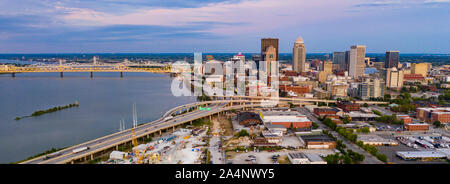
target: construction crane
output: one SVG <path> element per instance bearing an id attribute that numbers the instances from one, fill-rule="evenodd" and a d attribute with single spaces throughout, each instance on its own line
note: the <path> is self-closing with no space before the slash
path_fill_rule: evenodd
<path id="1" fill-rule="evenodd" d="M 135 154 L 137 159 L 137 164 L 143 164 L 144 159 L 148 157 L 149 158 L 148 160 L 150 164 L 159 164 L 160 159 L 160 155 L 158 153 L 154 153 L 146 154 L 148 147 L 145 148 L 142 153 L 137 149 L 138 143 L 137 139 L 135 135 L 134 128 L 131 129 L 132 135 L 132 143 L 135 148 L 134 151 Z"/>
<path id="2" fill-rule="evenodd" d="M 135 148 L 134 151 L 137 159 L 137 163 L 140 164 L 142 163 L 142 157 L 140 152 L 138 148 L 137 150 L 138 143 L 137 139 L 135 135 L 134 126 L 132 129 L 131 127 L 132 139 L 132 143 Z M 144 150 L 144 154 L 145 152 L 147 150 Z"/>

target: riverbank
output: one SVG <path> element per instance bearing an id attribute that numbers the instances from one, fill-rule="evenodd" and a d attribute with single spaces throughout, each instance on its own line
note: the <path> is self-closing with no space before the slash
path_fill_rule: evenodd
<path id="1" fill-rule="evenodd" d="M 69 108 L 76 107 L 80 106 L 77 100 L 74 104 L 70 104 L 63 106 L 59 106 L 51 108 L 45 110 L 41 110 L 33 112 L 32 114 L 27 116 L 17 117 L 14 119 L 17 121 L 21 119 L 29 117 L 38 116 L 45 114 L 54 112 Z"/>

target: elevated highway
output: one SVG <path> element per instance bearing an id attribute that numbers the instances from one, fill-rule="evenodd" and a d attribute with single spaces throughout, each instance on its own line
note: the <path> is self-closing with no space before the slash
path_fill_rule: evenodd
<path id="1" fill-rule="evenodd" d="M 202 118 L 210 118 L 215 115 L 229 111 L 233 109 L 251 108 L 252 107 L 260 106 L 257 102 L 253 102 L 246 100 L 220 100 L 216 101 L 198 102 L 174 108 L 170 110 L 158 120 L 137 126 L 134 131 L 137 138 L 141 138 L 153 136 L 161 135 L 163 131 L 175 130 L 176 127 L 187 123 L 192 123 L 192 121 Z M 123 131 L 112 134 L 93 140 L 67 148 L 59 151 L 62 155 L 45 160 L 45 155 L 20 163 L 23 164 L 57 164 L 74 163 L 78 161 L 84 161 L 91 160 L 111 150 L 117 150 L 120 145 L 131 144 L 132 139 L 131 132 L 131 128 Z M 200 105 L 207 105 L 211 109 L 208 111 L 202 111 L 192 108 Z M 81 147 L 88 147 L 91 149 L 78 153 L 72 153 L 72 150 Z M 179 114 L 172 119 L 164 122 L 164 118 L 175 114 Z M 181 112 L 186 112 L 183 114 L 179 113 Z"/>
<path id="2" fill-rule="evenodd" d="M 135 132 L 136 138 L 141 139 L 147 137 L 162 135 L 162 132 L 166 131 L 175 130 L 175 128 L 184 124 L 191 123 L 197 119 L 206 118 L 212 118 L 212 116 L 228 112 L 234 109 L 242 109 L 260 107 L 264 107 L 267 105 L 276 104 L 278 101 L 270 101 L 269 98 L 261 97 L 256 97 L 237 96 L 233 97 L 215 97 L 216 99 L 221 98 L 223 99 L 201 102 L 197 102 L 176 107 L 169 110 L 160 118 L 154 121 L 137 126 L 134 130 Z M 106 153 L 113 150 L 117 150 L 122 145 L 131 145 L 132 138 L 131 133 L 131 128 L 123 131 L 114 133 L 106 136 L 83 143 L 59 151 L 61 155 L 45 160 L 45 155 L 26 161 L 22 162 L 22 164 L 60 164 L 73 163 L 91 160 Z M 294 102 L 297 101 L 316 101 L 332 103 L 336 101 L 332 100 L 309 99 L 279 98 L 280 101 Z M 72 150 L 81 147 L 88 147 L 91 149 L 78 153 L 73 153 Z M 209 111 L 203 110 L 198 110 L 197 106 L 207 106 L 211 109 Z M 380 104 L 378 102 L 371 102 L 361 101 L 360 103 Z M 171 119 L 166 121 L 163 119 L 170 116 L 175 116 Z"/>
<path id="3" fill-rule="evenodd" d="M 239 100 L 277 100 L 281 102 L 290 102 L 294 103 L 299 102 L 311 102 L 315 103 L 322 102 L 327 104 L 331 103 L 335 103 L 338 101 L 336 100 L 319 99 L 315 98 L 291 98 L 281 97 L 275 98 L 271 97 L 255 96 L 212 96 L 216 99 L 220 99 Z M 389 102 L 377 101 L 364 101 L 358 100 L 354 102 L 360 104 L 364 104 L 366 103 L 370 105 L 372 104 L 376 105 L 381 104 L 389 104 Z"/>

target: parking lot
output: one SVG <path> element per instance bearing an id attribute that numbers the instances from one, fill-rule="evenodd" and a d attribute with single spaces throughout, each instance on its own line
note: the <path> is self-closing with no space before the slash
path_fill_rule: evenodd
<path id="1" fill-rule="evenodd" d="M 335 153 L 334 150 L 330 149 L 300 149 L 296 151 L 287 151 L 269 152 L 265 151 L 259 152 L 247 152 L 232 154 L 235 156 L 231 159 L 228 161 L 232 160 L 234 165 L 235 164 L 274 164 L 272 157 L 275 155 L 282 157 L 284 157 L 288 155 L 288 153 L 293 152 L 313 153 L 317 154 L 321 156 L 324 156 Z M 255 158 L 253 162 L 251 159 L 251 157 Z"/>
<path id="2" fill-rule="evenodd" d="M 417 163 L 423 164 L 427 163 L 431 164 L 436 163 L 441 163 L 443 162 L 438 160 L 430 161 L 422 161 L 404 160 L 397 156 L 396 153 L 398 151 L 415 151 L 426 150 L 423 148 L 419 147 L 418 149 L 410 147 L 407 146 L 401 143 L 400 142 L 398 146 L 377 146 L 378 152 L 386 155 L 388 159 L 388 162 L 391 162 L 397 164 L 419 164 Z M 386 133 L 387 134 L 377 134 L 383 138 L 395 140 L 395 137 L 399 135 L 395 133 L 394 134 L 394 135 Z"/>

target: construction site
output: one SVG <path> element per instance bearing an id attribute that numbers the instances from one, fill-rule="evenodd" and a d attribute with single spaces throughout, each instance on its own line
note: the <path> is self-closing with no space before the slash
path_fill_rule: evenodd
<path id="1" fill-rule="evenodd" d="M 201 126 L 203 127 L 190 129 L 182 128 L 174 132 L 144 144 L 138 144 L 136 139 L 133 139 L 133 146 L 130 151 L 114 151 L 110 153 L 108 160 L 100 162 L 100 164 L 201 164 L 204 153 L 205 147 L 207 144 L 207 139 L 206 135 L 208 128 L 207 126 Z"/>

